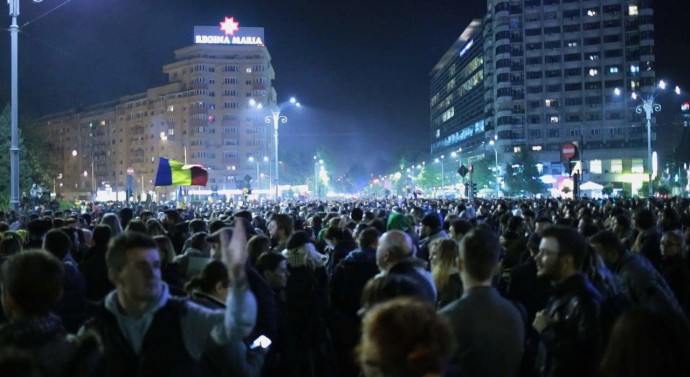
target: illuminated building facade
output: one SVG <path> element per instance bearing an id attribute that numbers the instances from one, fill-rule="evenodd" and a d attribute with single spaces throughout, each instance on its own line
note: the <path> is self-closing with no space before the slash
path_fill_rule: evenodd
<path id="1" fill-rule="evenodd" d="M 645 120 L 634 112 L 640 101 L 631 98 L 633 93 L 652 93 L 656 83 L 655 67 L 653 11 L 649 0 L 487 0 L 488 9 L 481 27 L 484 38 L 474 38 L 473 50 L 480 43 L 483 50 L 484 142 L 495 138 L 501 164 L 511 163 L 515 153 L 527 147 L 543 167 L 545 174 L 559 175 L 565 171 L 561 150 L 566 142 L 579 144 L 586 179 L 601 183 L 628 184 L 627 188 L 634 191 L 647 176 Z M 442 89 L 453 81 L 451 77 L 436 80 L 432 75 L 431 88 L 432 157 L 437 157 L 446 150 L 435 147 L 438 138 L 458 115 L 475 114 L 476 110 L 473 105 L 458 108 Z M 461 139 L 455 147 L 473 146 L 478 142 L 473 139 Z M 448 53 L 464 51 L 454 46 Z M 460 121 L 466 128 L 470 122 Z"/>
<path id="2" fill-rule="evenodd" d="M 162 70 L 168 76 L 168 83 L 142 93 L 82 109 L 44 116 L 43 127 L 55 161 L 61 166 L 60 191 L 66 196 L 87 195 L 97 191 L 109 190 L 115 192 L 130 190 L 134 196 L 156 193 L 159 200 L 169 198 L 176 188 L 153 188 L 159 156 L 205 166 L 209 172 L 208 190 L 219 192 L 238 188 L 244 184 L 246 176 L 252 177 L 254 188 L 263 182 L 256 180 L 256 165 L 248 160 L 250 156 L 261 161 L 265 155 L 272 161 L 272 126 L 264 122 L 265 113 L 249 105 L 251 98 L 270 107 L 275 105 L 276 93 L 271 84 L 275 76 L 268 50 L 263 43 L 263 28 L 239 28 L 235 20 L 226 18 L 218 33 L 218 27 L 195 27 L 195 44 L 175 51 L 175 62 L 165 65 Z M 226 30 L 234 31 L 235 35 L 225 35 Z"/>

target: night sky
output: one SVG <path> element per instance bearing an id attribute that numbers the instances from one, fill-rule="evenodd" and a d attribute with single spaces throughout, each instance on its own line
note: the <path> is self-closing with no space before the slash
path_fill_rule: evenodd
<path id="1" fill-rule="evenodd" d="M 276 73 L 274 84 L 281 102 L 295 95 L 306 108 L 288 111 L 290 122 L 281 127 L 281 148 L 294 147 L 311 154 L 318 146 L 332 156 L 339 170 L 346 168 L 355 160 L 367 160 L 369 168 L 378 173 L 385 163 L 395 163 L 402 152 L 428 154 L 429 100 L 429 72 L 473 18 L 482 18 L 486 8 L 486 0 L 358 0 L 342 1 L 266 0 L 244 1 L 212 0 L 72 0 L 51 13 L 23 27 L 20 36 L 20 113 L 40 115 L 93 104 L 140 92 L 165 83 L 162 66 L 173 61 L 173 50 L 193 44 L 193 25 L 217 25 L 226 16 L 234 16 L 241 26 L 265 27 L 265 39 Z M 686 71 L 690 65 L 687 18 L 690 13 L 690 2 L 679 0 L 658 0 L 656 7 L 657 75 L 690 90 L 690 76 Z M 7 30 L 0 43 L 0 101 L 9 101 L 9 34 Z M 45 0 L 39 4 L 22 0 L 20 26 L 62 4 L 65 0 Z M 678 109 L 665 107 L 669 126 L 661 134 L 672 134 L 670 115 Z M 10 18 L 5 15 L 4 28 L 9 26 Z"/>

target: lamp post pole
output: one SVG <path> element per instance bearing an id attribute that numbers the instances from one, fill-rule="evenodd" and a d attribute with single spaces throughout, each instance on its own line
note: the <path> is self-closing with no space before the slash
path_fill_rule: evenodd
<path id="1" fill-rule="evenodd" d="M 301 105 L 293 96 L 290 100 L 277 106 L 275 110 L 271 110 L 271 115 L 265 117 L 264 119 L 267 124 L 273 124 L 274 154 L 274 158 L 275 176 L 274 180 L 275 190 L 275 198 L 278 199 L 279 193 L 279 139 L 279 123 L 287 123 L 288 118 L 280 113 L 289 106 L 294 105 L 301 108 Z M 263 108 L 262 104 L 256 102 L 253 98 L 249 102 L 250 105 L 259 109 Z"/>
<path id="2" fill-rule="evenodd" d="M 648 181 L 648 196 L 653 197 L 652 176 L 652 158 L 651 135 L 651 120 L 654 113 L 661 111 L 661 105 L 654 102 L 655 100 L 654 96 L 650 95 L 645 100 L 643 97 L 643 104 L 636 107 L 636 112 L 639 114 L 645 112 L 647 132 L 647 137 Z"/>
<path id="3" fill-rule="evenodd" d="M 15 210 L 19 209 L 20 202 L 19 199 L 19 156 L 18 133 L 18 31 L 17 18 L 19 14 L 19 0 L 8 0 L 9 10 L 12 19 L 12 23 L 10 27 L 11 45 L 11 136 L 10 159 L 10 207 Z"/>

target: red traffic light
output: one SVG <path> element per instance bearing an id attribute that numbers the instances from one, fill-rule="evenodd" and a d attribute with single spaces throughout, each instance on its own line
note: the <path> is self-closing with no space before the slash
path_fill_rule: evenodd
<path id="1" fill-rule="evenodd" d="M 686 112 L 690 110 L 690 102 L 686 102 L 682 104 L 681 109 L 682 111 Z"/>

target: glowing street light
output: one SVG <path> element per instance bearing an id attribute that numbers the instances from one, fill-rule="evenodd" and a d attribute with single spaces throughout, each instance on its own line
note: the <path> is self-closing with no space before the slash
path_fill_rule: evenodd
<path id="1" fill-rule="evenodd" d="M 278 199 L 279 171 L 279 148 L 278 141 L 279 123 L 287 123 L 288 118 L 280 113 L 291 106 L 301 107 L 301 104 L 292 96 L 290 100 L 281 104 L 277 105 L 275 109 L 271 111 L 271 115 L 265 117 L 264 119 L 267 124 L 273 123 L 274 129 L 274 145 L 275 181 L 275 195 Z M 254 99 L 250 99 L 249 104 L 258 109 L 262 109 L 263 107 L 261 103 L 257 103 Z"/>
<path id="2" fill-rule="evenodd" d="M 647 150 L 648 164 L 647 168 L 648 178 L 648 195 L 649 197 L 653 196 L 653 189 L 652 185 L 653 173 L 653 165 L 651 129 L 652 124 L 651 123 L 653 114 L 661 111 L 661 105 L 655 102 L 657 96 L 661 94 L 655 91 L 646 96 L 640 96 L 642 103 L 636 107 L 635 111 L 639 114 L 645 113 L 647 132 Z M 661 79 L 657 86 L 657 88 L 663 91 L 667 88 L 667 83 Z M 676 86 L 674 92 L 678 95 L 682 94 L 679 86 Z M 637 100 L 638 96 L 634 91 L 631 96 L 632 100 Z M 621 90 L 616 88 L 613 93 L 620 96 Z"/>

